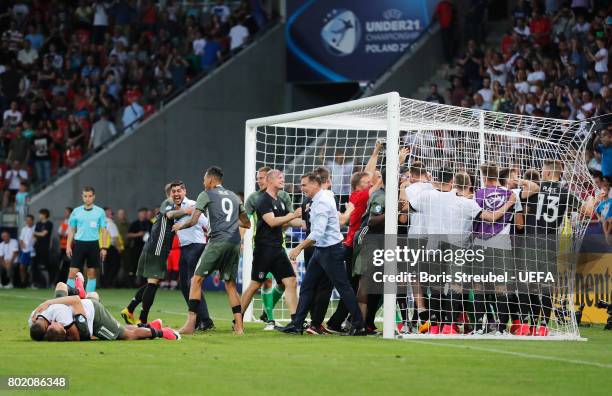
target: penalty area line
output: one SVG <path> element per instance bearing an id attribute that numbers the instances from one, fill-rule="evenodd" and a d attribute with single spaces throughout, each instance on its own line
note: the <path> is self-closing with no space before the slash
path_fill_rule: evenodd
<path id="1" fill-rule="evenodd" d="M 564 358 L 560 357 L 534 354 L 504 350 L 493 348 L 452 344 L 434 341 L 414 340 L 408 339 L 404 341 L 451 348 L 470 350 L 475 350 L 485 352 L 503 354 L 518 357 L 540 360 L 546 360 L 567 363 L 577 364 L 607 369 L 612 369 L 612 364 L 601 363 L 590 361 Z"/>

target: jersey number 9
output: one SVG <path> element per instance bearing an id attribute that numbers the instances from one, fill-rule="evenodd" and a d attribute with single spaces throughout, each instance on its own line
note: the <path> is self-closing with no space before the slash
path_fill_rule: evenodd
<path id="1" fill-rule="evenodd" d="M 233 210 L 233 205 L 232 201 L 228 198 L 223 198 L 221 202 L 222 209 L 223 211 L 226 215 L 226 222 L 230 221 Z"/>

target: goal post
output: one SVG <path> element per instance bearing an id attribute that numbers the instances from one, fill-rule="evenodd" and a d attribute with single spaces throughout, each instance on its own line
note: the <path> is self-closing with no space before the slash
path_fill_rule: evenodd
<path id="1" fill-rule="evenodd" d="M 245 183 L 244 188 L 245 198 L 256 191 L 255 180 L 257 170 L 260 166 L 269 165 L 282 165 L 281 170 L 290 163 L 275 163 L 262 159 L 258 159 L 257 138 L 258 128 L 262 128 L 295 124 L 314 131 L 327 127 L 325 123 L 319 124 L 316 120 L 321 117 L 332 116 L 361 109 L 378 108 L 386 118 L 387 125 L 371 125 L 380 129 L 376 136 L 387 140 L 389 147 L 399 147 L 400 95 L 396 92 L 389 93 L 323 107 L 279 115 L 247 120 L 245 127 Z M 252 229 L 245 232 L 242 271 L 243 287 L 250 282 L 253 250 L 252 241 L 253 233 Z M 388 164 L 396 164 L 387 171 L 386 182 L 393 191 L 397 190 L 399 167 L 397 153 L 386 157 Z M 395 318 L 395 309 L 387 308 L 385 320 L 392 324 L 386 327 L 390 333 L 383 335 L 388 338 L 393 337 L 393 325 Z M 384 303 L 385 307 L 395 306 L 395 292 L 391 285 L 387 285 L 392 289 L 385 290 Z M 388 207 L 397 214 L 397 198 L 390 194 L 386 197 Z M 397 227 L 396 215 L 392 217 L 396 220 L 385 223 L 385 230 L 392 234 Z M 254 303 L 249 306 L 244 315 L 244 321 L 251 321 L 255 319 L 253 312 Z M 301 174 L 292 173 L 288 176 L 294 183 Z M 258 152 L 265 157 L 265 149 Z M 386 267 L 385 271 L 394 270 Z M 354 129 L 362 129 L 362 125 Z"/>
<path id="2" fill-rule="evenodd" d="M 430 181 L 438 186 L 443 180 L 442 172 L 465 173 L 472 176 L 472 192 L 487 187 L 480 166 L 491 162 L 520 176 L 543 169 L 547 160 L 556 160 L 564 168 L 559 174 L 558 186 L 564 195 L 561 199 L 565 203 L 570 195 L 577 203 L 560 216 L 552 233 L 549 225 L 532 225 L 539 230 L 551 233 L 561 242 L 561 249 L 552 253 L 559 256 L 572 256 L 581 243 L 588 221 L 579 210 L 597 190 L 584 162 L 584 155 L 593 124 L 588 122 L 558 120 L 484 111 L 430 103 L 400 97 L 398 93 L 392 92 L 348 102 L 301 111 L 249 120 L 245 124 L 245 198 L 256 191 L 256 170 L 265 165 L 283 171 L 285 175 L 285 188 L 296 207 L 302 200 L 299 184 L 301 175 L 323 165 L 330 169 L 332 176 L 332 189 L 339 203 L 339 212 L 343 211 L 351 189 L 350 179 L 353 173 L 363 170 L 371 155 L 376 142 L 385 139 L 386 145 L 379 159 L 378 169 L 385 168 L 384 250 L 393 250 L 399 245 L 398 235 L 410 230 L 413 213 L 404 213 L 398 197 L 406 188 L 402 183 L 407 177 L 407 165 L 419 163 L 426 171 Z M 474 334 L 470 338 L 526 339 L 530 334 L 512 336 L 504 305 L 536 332 L 543 322 L 547 336 L 530 338 L 575 340 L 580 338 L 574 314 L 573 278 L 575 262 L 558 265 L 546 258 L 542 261 L 556 270 L 560 268 L 567 272 L 563 284 L 555 285 L 554 292 L 543 286 L 522 294 L 517 290 L 480 290 L 472 285 L 459 290 L 450 290 L 448 284 L 437 287 L 429 284 L 421 291 L 433 302 L 432 291 L 453 295 L 460 300 L 461 308 L 470 304 L 470 321 L 476 322 L 473 316 L 480 316 L 481 326 L 497 324 L 500 335 Z M 398 336 L 398 322 L 407 322 L 406 316 L 416 317 L 417 308 L 411 286 L 399 293 L 397 283 L 384 282 L 382 316 L 384 339 Z M 559 198 L 535 195 L 531 201 L 525 198 L 526 216 L 549 218 L 558 208 L 548 205 L 546 199 L 558 206 Z M 252 241 L 253 230 L 245 233 L 242 270 L 243 288 L 250 282 L 253 251 Z M 516 259 L 507 260 L 495 258 L 487 263 L 492 271 L 505 272 L 516 270 Z M 518 267 L 542 266 L 541 254 L 533 246 Z M 287 227 L 285 237 L 287 248 L 296 246 L 305 236 L 302 230 Z M 245 313 L 245 321 L 255 320 L 259 315 L 257 297 Z M 396 258 L 384 261 L 384 275 L 399 273 Z M 278 320 L 288 320 L 289 315 L 281 300 L 274 314 Z M 304 274 L 303 254 L 296 261 L 298 282 Z M 400 164 L 400 152 L 402 148 L 409 151 L 405 164 Z M 428 334 L 401 334 L 402 337 L 439 337 Z M 428 222 L 438 222 L 439 229 L 444 229 L 446 219 L 437 218 Z M 408 300 L 407 307 L 398 310 L 399 299 Z M 410 218 L 407 224 L 398 221 L 402 216 Z M 453 332 L 440 337 L 454 338 Z M 537 213 L 528 212 L 537 206 Z M 333 303 L 327 315 L 333 312 Z M 427 310 L 433 312 L 428 302 Z M 436 312 L 444 316 L 444 310 Z"/>

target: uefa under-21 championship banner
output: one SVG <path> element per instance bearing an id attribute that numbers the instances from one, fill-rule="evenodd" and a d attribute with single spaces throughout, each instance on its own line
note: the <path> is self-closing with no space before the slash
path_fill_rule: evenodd
<path id="1" fill-rule="evenodd" d="M 386 71 L 425 30 L 429 26 L 436 6 L 439 0 L 287 0 L 287 20 L 285 28 L 287 51 L 287 79 L 292 82 L 319 81 L 372 81 Z"/>

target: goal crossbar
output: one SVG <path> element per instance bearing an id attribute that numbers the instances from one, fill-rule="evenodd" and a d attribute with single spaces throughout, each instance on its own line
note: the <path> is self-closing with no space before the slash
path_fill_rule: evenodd
<path id="1" fill-rule="evenodd" d="M 371 144 L 370 136 L 386 137 L 386 191 L 399 191 L 399 162 L 400 134 L 421 140 L 421 132 L 431 132 L 431 141 L 419 141 L 423 149 L 435 150 L 435 139 L 445 139 L 448 143 L 455 139 L 469 139 L 469 146 L 456 146 L 469 150 L 470 166 L 485 162 L 489 155 L 490 144 L 496 147 L 513 144 L 521 150 L 528 141 L 537 150 L 548 149 L 566 155 L 570 152 L 570 146 L 579 147 L 571 155 L 585 184 L 593 184 L 591 176 L 584 176 L 585 165 L 579 163 L 578 154 L 583 151 L 593 126 L 583 121 L 570 121 L 501 113 L 434 104 L 400 97 L 396 91 L 384 94 L 317 108 L 248 120 L 245 126 L 245 197 L 256 191 L 255 176 L 259 165 L 281 166 L 295 178 L 301 174 L 300 170 L 312 168 L 312 161 L 306 159 L 311 158 L 330 141 L 345 149 L 353 148 L 363 160 L 366 156 L 364 144 Z M 397 286 L 391 283 L 384 285 L 383 318 L 383 338 L 395 338 L 395 315 Z M 385 234 L 397 238 L 398 224 L 398 203 L 396 194 L 385 194 Z M 245 236 L 242 277 L 244 286 L 251 278 L 251 264 L 253 255 L 252 230 L 248 230 Z M 560 335 L 551 334 L 550 338 L 542 337 L 538 339 L 581 339 L 577 332 Z M 395 273 L 397 268 L 396 261 L 385 261 L 383 273 Z M 385 238 L 385 249 L 394 249 L 397 245 L 397 239 Z M 250 304 L 245 313 L 245 321 L 253 320 L 253 308 Z M 584 228 L 579 228 L 573 241 L 579 244 L 584 234 Z M 481 337 L 456 337 L 460 339 L 494 339 L 489 335 Z M 455 135 L 440 137 L 436 134 L 451 130 Z M 413 337 L 424 338 L 420 335 L 401 335 L 400 338 Z M 436 160 L 435 154 L 428 154 L 428 160 Z M 575 176 L 571 173 L 569 183 L 575 183 Z M 348 131 L 360 132 L 351 136 Z M 569 310 L 573 313 L 574 308 L 570 305 Z M 361 137 L 366 132 L 366 141 Z"/>

